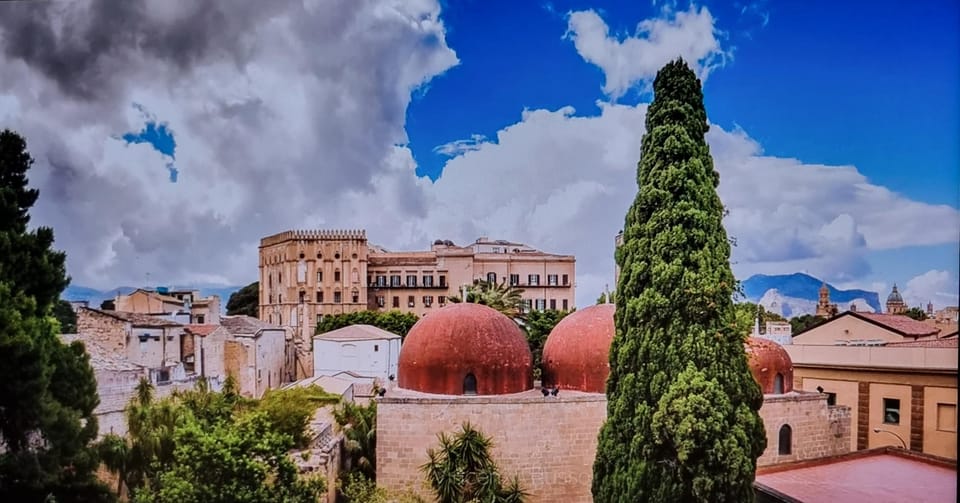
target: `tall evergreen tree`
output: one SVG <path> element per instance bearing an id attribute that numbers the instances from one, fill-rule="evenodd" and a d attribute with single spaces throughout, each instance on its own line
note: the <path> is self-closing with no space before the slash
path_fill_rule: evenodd
<path id="1" fill-rule="evenodd" d="M 615 254 L 621 270 L 617 287 L 616 330 L 610 353 L 611 370 L 607 385 L 608 419 L 601 429 L 592 489 L 596 502 L 752 502 L 755 465 L 766 444 L 762 421 L 757 413 L 762 403 L 761 391 L 749 372 L 741 334 L 735 328 L 733 301 L 735 282 L 729 263 L 730 243 L 722 225 L 723 207 L 716 190 L 719 182 L 705 139 L 708 125 L 699 79 L 681 59 L 662 67 L 654 81 L 654 100 L 648 109 L 638 171 L 639 190 L 625 220 L 623 243 Z"/>
<path id="2" fill-rule="evenodd" d="M 91 501 L 110 497 L 92 475 L 97 465 L 96 451 L 91 444 L 97 432 L 97 422 L 92 413 L 98 402 L 94 376 L 82 344 L 63 345 L 58 336 L 58 326 L 53 310 L 62 291 L 70 283 L 65 273 L 65 253 L 52 250 L 53 231 L 45 226 L 29 232 L 29 210 L 40 195 L 37 190 L 28 188 L 27 173 L 33 162 L 22 136 L 5 129 L 0 134 L 0 353 L 4 360 L 0 368 L 0 501 L 41 501 L 52 495 L 58 501 Z"/>

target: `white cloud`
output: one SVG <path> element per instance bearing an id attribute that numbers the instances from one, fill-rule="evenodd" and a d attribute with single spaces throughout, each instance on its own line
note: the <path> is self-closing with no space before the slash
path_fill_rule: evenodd
<path id="1" fill-rule="evenodd" d="M 925 309 L 928 302 L 932 302 L 937 310 L 947 306 L 957 306 L 960 295 L 960 281 L 951 271 L 941 270 L 930 270 L 909 280 L 902 289 L 902 296 L 909 307 L 921 307 Z"/>
<path id="2" fill-rule="evenodd" d="M 714 18 L 706 7 L 697 8 L 691 5 L 688 11 L 675 11 L 669 6 L 664 6 L 661 17 L 642 21 L 638 24 L 635 35 L 621 38 L 610 34 L 610 29 L 597 12 L 590 10 L 569 13 L 567 36 L 573 40 L 576 50 L 584 60 L 599 67 L 605 74 L 604 92 L 615 99 L 623 95 L 636 84 L 651 81 L 661 67 L 671 60 L 681 57 L 694 67 L 700 79 L 705 79 L 712 70 L 725 64 L 731 53 L 722 48 Z"/>
<path id="3" fill-rule="evenodd" d="M 478 148 L 449 160 L 435 185 L 426 187 L 432 209 L 422 225 L 441 237 L 463 241 L 485 234 L 526 241 L 549 251 L 576 254 L 578 261 L 578 305 L 591 304 L 607 284 L 613 284 L 613 239 L 636 192 L 635 174 L 647 105 L 630 106 L 600 103 L 600 116 L 579 118 L 572 109 L 525 111 L 521 121 L 498 132 L 496 140 L 480 144 Z M 957 242 L 953 230 L 960 224 L 960 211 L 915 201 L 870 183 L 854 166 L 832 167 L 764 155 L 759 145 L 742 130 L 728 131 L 714 125 L 707 137 L 721 178 L 719 193 L 730 214 L 724 221 L 729 235 L 738 240 L 733 252 L 734 270 L 740 279 L 756 273 L 778 274 L 802 271 L 836 282 L 850 282 L 870 272 L 865 256 L 872 251 L 907 246 Z M 890 229 L 891 222 L 904 229 L 927 228 L 923 234 Z M 930 221 L 945 222 L 934 229 L 924 223 Z"/>

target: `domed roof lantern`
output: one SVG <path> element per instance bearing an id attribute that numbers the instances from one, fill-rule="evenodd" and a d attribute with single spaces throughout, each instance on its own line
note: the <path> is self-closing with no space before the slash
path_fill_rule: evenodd
<path id="1" fill-rule="evenodd" d="M 901 294 L 899 292 L 896 284 L 894 284 L 892 290 L 887 299 L 887 303 L 894 302 L 902 303 L 903 301 Z"/>

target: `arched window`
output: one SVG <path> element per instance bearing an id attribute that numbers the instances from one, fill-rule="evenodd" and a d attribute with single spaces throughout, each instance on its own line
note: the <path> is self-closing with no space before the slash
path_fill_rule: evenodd
<path id="1" fill-rule="evenodd" d="M 783 374 L 777 373 L 774 380 L 774 387 L 773 394 L 784 394 L 784 390 Z"/>
<path id="2" fill-rule="evenodd" d="M 477 395 L 477 381 L 475 375 L 469 372 L 464 378 L 463 389 L 463 395 Z"/>
<path id="3" fill-rule="evenodd" d="M 779 429 L 778 452 L 779 455 L 787 455 L 791 454 L 792 438 L 792 428 L 786 424 Z"/>

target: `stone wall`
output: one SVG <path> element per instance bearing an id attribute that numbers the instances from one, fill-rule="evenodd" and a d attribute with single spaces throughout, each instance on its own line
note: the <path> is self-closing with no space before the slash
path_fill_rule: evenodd
<path id="1" fill-rule="evenodd" d="M 757 462 L 758 467 L 782 463 L 812 459 L 842 454 L 850 451 L 851 439 L 851 421 L 850 408 L 842 406 L 827 406 L 826 395 L 818 393 L 795 392 L 782 395 L 765 395 L 764 403 L 760 411 L 765 426 L 767 437 L 767 447 Z M 788 454 L 780 454 L 779 438 L 781 429 L 785 424 L 790 427 L 791 446 Z"/>
<path id="2" fill-rule="evenodd" d="M 109 351 L 114 351 L 119 355 L 126 355 L 127 323 L 116 318 L 88 309 L 80 309 L 77 313 L 77 332 L 84 341 L 91 341 Z"/>
<path id="3" fill-rule="evenodd" d="M 591 501 L 592 467 L 597 446 L 597 436 L 606 414 L 606 400 L 605 395 L 563 391 L 556 397 L 543 397 L 539 390 L 510 395 L 473 397 L 450 397 L 416 393 L 394 388 L 378 400 L 377 423 L 377 482 L 388 490 L 403 491 L 409 490 L 429 499 L 432 494 L 419 468 L 427 459 L 426 450 L 438 446 L 437 433 L 458 431 L 463 422 L 468 421 L 494 441 L 493 456 L 505 477 L 519 476 L 523 486 L 531 495 L 530 502 Z"/>

